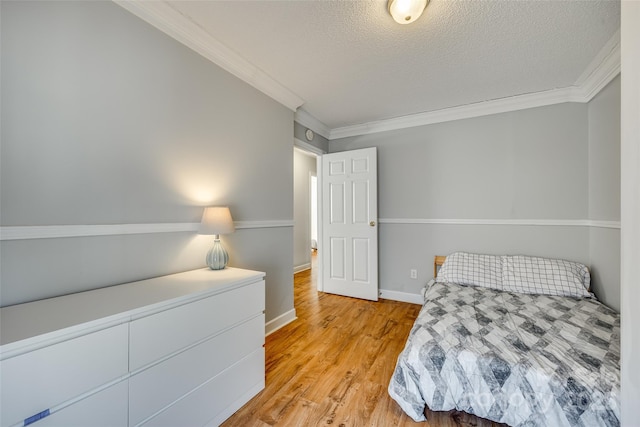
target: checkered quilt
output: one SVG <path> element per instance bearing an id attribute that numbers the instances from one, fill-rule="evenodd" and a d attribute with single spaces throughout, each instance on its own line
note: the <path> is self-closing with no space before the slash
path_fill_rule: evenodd
<path id="1" fill-rule="evenodd" d="M 426 302 L 417 318 L 404 350 L 400 355 L 388 389 L 390 394 L 408 415 L 416 421 L 425 420 L 424 411 L 426 404 L 433 411 L 460 410 L 480 417 L 514 426 L 620 426 L 620 315 L 592 298 L 576 299 L 565 297 L 510 293 L 482 287 L 436 283 L 426 292 Z"/>

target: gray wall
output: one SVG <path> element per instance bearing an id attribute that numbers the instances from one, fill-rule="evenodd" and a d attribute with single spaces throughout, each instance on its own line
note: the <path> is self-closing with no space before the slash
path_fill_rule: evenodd
<path id="1" fill-rule="evenodd" d="M 560 104 L 551 106 L 417 127 L 335 140 L 330 143 L 331 152 L 374 146 L 379 148 L 378 170 L 379 178 L 379 218 L 455 218 L 496 219 L 586 219 L 588 206 L 587 195 L 587 106 L 583 104 Z"/>
<path id="2" fill-rule="evenodd" d="M 325 138 L 319 134 L 315 133 L 312 141 L 308 141 L 306 138 L 305 133 L 308 128 L 302 125 L 297 122 L 294 122 L 294 137 L 315 147 L 323 151 L 321 152 L 327 153 L 329 149 L 329 141 Z"/>
<path id="3" fill-rule="evenodd" d="M 599 221 L 620 221 L 620 77 L 618 76 L 588 103 L 589 149 L 589 219 Z M 590 258 L 593 290 L 604 303 L 618 310 L 620 309 L 620 228 L 590 227 Z"/>
<path id="4" fill-rule="evenodd" d="M 330 141 L 330 152 L 378 146 L 378 190 L 380 229 L 380 288 L 415 294 L 433 274 L 432 267 L 433 257 L 459 250 L 493 253 L 524 254 L 565 258 L 594 266 L 591 262 L 589 227 L 576 226 L 411 224 L 412 221 L 475 219 L 482 220 L 586 220 L 589 215 L 589 106 L 585 104 L 567 103 L 549 106 Z M 600 280 L 608 280 L 609 269 L 595 264 Z M 411 268 L 418 268 L 418 280 L 411 280 L 408 273 Z"/>
<path id="5" fill-rule="evenodd" d="M 185 223 L 199 223 L 203 205 L 228 204 L 235 221 L 292 221 L 293 112 L 228 73 L 111 2 L 1 2 L 2 55 L 1 226 Z M 171 233 L 6 241 L 2 241 L 0 283 L 2 306 L 201 267 L 212 237 L 183 232 Z M 267 321 L 293 309 L 292 274 L 292 227 L 242 229 L 223 238 L 231 254 L 230 265 L 267 272 Z"/>
<path id="6" fill-rule="evenodd" d="M 315 156 L 307 155 L 296 149 L 294 152 L 294 222 L 293 266 L 295 271 L 300 271 L 306 268 L 310 268 L 311 258 L 311 243 L 310 182 L 310 175 L 316 175 L 316 160 Z"/>

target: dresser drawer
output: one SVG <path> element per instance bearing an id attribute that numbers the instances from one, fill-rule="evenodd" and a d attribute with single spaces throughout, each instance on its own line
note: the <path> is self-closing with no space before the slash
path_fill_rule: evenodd
<path id="1" fill-rule="evenodd" d="M 241 407 L 249 400 L 265 387 L 264 370 L 265 363 L 264 354 L 264 348 L 260 348 L 227 369 L 197 389 L 144 424 L 145 427 L 160 426 L 164 427 L 189 426 L 218 425 Z"/>
<path id="2" fill-rule="evenodd" d="M 264 280 L 237 288 L 143 318 L 135 320 L 130 324 L 130 370 L 133 372 L 148 364 L 158 360 L 244 320 L 263 312 L 265 299 L 264 286 Z"/>
<path id="3" fill-rule="evenodd" d="M 2 405 L 1 425 L 6 426 L 19 422 L 38 413 L 69 400 L 128 373 L 128 325 L 123 324 L 23 354 L 0 362 L 0 394 Z"/>
<path id="4" fill-rule="evenodd" d="M 127 386 L 127 380 L 118 383 L 106 389 L 101 391 L 34 423 L 32 427 L 109 427 L 126 426 L 127 422 L 128 391 Z"/>
<path id="5" fill-rule="evenodd" d="M 223 371 L 235 363 L 256 350 L 261 349 L 264 343 L 264 315 L 262 314 L 253 319 L 213 337 L 206 341 L 131 377 L 130 382 L 130 391 L 129 425 L 136 425 L 189 392 Z"/>

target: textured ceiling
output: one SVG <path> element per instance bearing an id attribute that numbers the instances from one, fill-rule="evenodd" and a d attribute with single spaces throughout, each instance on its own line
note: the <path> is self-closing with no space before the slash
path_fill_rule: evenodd
<path id="1" fill-rule="evenodd" d="M 304 100 L 303 109 L 330 128 L 336 128 L 518 95 L 572 86 L 620 27 L 620 3 L 616 1 L 533 1 L 483 1 L 477 0 L 455 1 L 431 0 L 422 18 L 410 25 L 397 25 L 387 13 L 387 1 L 172 1 L 168 3 L 216 39 Z"/>

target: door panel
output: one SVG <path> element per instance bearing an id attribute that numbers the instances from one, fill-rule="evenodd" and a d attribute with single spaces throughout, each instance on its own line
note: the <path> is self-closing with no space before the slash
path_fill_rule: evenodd
<path id="1" fill-rule="evenodd" d="M 345 199 L 344 195 L 345 191 L 344 186 L 344 182 L 340 184 L 331 184 L 330 199 L 331 212 L 330 219 L 331 224 L 345 224 Z"/>
<path id="2" fill-rule="evenodd" d="M 366 283 L 369 281 L 369 272 L 370 244 L 369 239 L 354 238 L 353 243 L 353 255 L 354 259 L 353 262 L 354 268 L 353 277 L 354 281 Z"/>
<path id="3" fill-rule="evenodd" d="M 330 248 L 331 246 L 330 270 L 331 272 L 329 277 L 333 279 L 340 279 L 344 280 L 346 278 L 345 273 L 346 257 L 345 243 L 346 243 L 344 238 L 332 238 Z"/>
<path id="4" fill-rule="evenodd" d="M 369 181 L 354 181 L 352 185 L 353 189 L 353 224 L 366 225 L 369 221 Z"/>
<path id="5" fill-rule="evenodd" d="M 371 300 L 378 300 L 377 243 L 377 160 L 375 147 L 366 149 L 334 153 L 322 156 L 323 168 L 322 187 L 323 201 L 322 218 L 323 224 L 322 239 L 325 244 L 321 245 L 323 262 L 323 291 Z"/>

